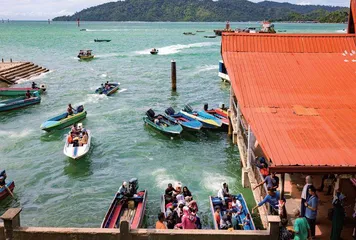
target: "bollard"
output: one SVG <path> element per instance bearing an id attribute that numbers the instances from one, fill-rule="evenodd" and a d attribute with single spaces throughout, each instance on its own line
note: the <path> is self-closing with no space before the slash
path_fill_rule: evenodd
<path id="1" fill-rule="evenodd" d="M 176 91 L 176 63 L 173 59 L 171 62 L 171 77 L 172 91 Z"/>

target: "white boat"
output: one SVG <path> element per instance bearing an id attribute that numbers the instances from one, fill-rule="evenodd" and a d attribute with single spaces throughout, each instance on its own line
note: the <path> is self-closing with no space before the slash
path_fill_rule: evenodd
<path id="1" fill-rule="evenodd" d="M 66 142 L 64 146 L 63 153 L 67 156 L 75 160 L 80 158 L 84 156 L 89 152 L 91 143 L 91 132 L 88 130 L 86 130 L 86 131 L 88 135 L 88 142 L 82 146 L 78 146 L 74 147 L 72 143 L 70 145 L 68 142 L 68 137 L 66 137 Z M 69 133 L 70 135 L 70 132 Z"/>

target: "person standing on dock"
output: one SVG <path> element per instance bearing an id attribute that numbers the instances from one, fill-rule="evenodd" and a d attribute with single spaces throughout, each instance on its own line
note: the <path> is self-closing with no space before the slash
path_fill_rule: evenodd
<path id="1" fill-rule="evenodd" d="M 293 212 L 296 218 L 294 222 L 293 228 L 294 236 L 294 240 L 307 240 L 308 238 L 308 235 L 311 236 L 311 232 L 310 227 L 305 217 L 302 217 L 299 209 L 294 209 Z M 310 240 L 311 238 L 311 237 L 309 238 Z"/>
<path id="2" fill-rule="evenodd" d="M 315 187 L 310 187 L 309 190 L 310 197 L 309 198 L 305 203 L 306 210 L 305 213 L 305 217 L 307 220 L 310 227 L 311 233 L 311 237 L 314 238 L 315 236 L 316 219 L 317 215 L 318 204 L 319 200 L 317 194 L 316 196 L 316 191 Z"/>
<path id="3" fill-rule="evenodd" d="M 305 216 L 306 206 L 305 208 L 305 203 L 309 198 L 310 197 L 309 193 L 309 189 L 312 187 L 314 187 L 312 183 L 312 179 L 311 176 L 307 176 L 305 179 L 306 183 L 303 188 L 301 196 L 301 210 L 300 208 L 301 216 L 303 217 Z"/>
<path id="4" fill-rule="evenodd" d="M 274 191 L 276 190 L 272 188 L 268 188 L 268 195 L 266 195 L 266 197 L 253 208 L 251 212 L 254 213 L 255 209 L 259 207 L 260 207 L 266 203 L 269 203 L 270 207 L 270 213 L 273 215 L 278 215 L 278 209 L 280 197 L 280 195 L 279 191 Z"/>
<path id="5" fill-rule="evenodd" d="M 275 172 L 272 172 L 271 174 L 266 177 L 265 176 L 265 180 L 254 187 L 253 190 L 254 190 L 259 187 L 263 185 L 265 182 L 267 186 L 267 188 L 272 188 L 276 190 L 279 186 L 279 178 L 277 177 Z"/>

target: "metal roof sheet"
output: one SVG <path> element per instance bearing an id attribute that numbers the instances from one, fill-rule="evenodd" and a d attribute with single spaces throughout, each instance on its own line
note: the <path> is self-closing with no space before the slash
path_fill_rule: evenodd
<path id="1" fill-rule="evenodd" d="M 356 172 L 356 97 L 356 48 L 354 35 L 302 35 L 228 34 L 222 36 L 222 56 L 230 78 L 232 86 L 242 112 L 267 156 L 272 160 L 272 168 L 278 171 L 291 172 L 301 168 L 306 171 L 330 171 L 331 166 L 333 172 Z"/>

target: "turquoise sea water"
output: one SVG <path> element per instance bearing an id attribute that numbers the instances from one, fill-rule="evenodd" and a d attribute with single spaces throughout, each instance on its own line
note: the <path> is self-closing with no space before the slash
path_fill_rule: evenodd
<path id="1" fill-rule="evenodd" d="M 142 119 L 147 109 L 152 108 L 157 112 L 162 112 L 171 105 L 178 111 L 186 102 L 201 110 L 205 102 L 213 106 L 228 102 L 229 85 L 222 83 L 217 75 L 220 52 L 220 38 L 206 39 L 203 35 L 213 35 L 212 29 L 224 28 L 224 23 L 187 23 L 85 22 L 78 28 L 74 22 L 53 22 L 49 25 L 45 22 L 11 22 L 0 25 L 0 58 L 34 62 L 51 70 L 51 72 L 35 79 L 37 83 L 47 84 L 48 92 L 43 96 L 41 104 L 13 112 L 0 114 L 0 166 L 8 171 L 8 179 L 15 180 L 17 201 L 9 198 L 0 203 L 1 213 L 10 207 L 22 207 L 21 225 L 39 226 L 99 227 L 113 197 L 122 181 L 138 176 L 140 188 L 148 189 L 148 199 L 145 227 L 153 227 L 158 213 L 160 196 L 169 182 L 180 181 L 189 187 L 198 203 L 204 227 L 211 228 L 208 196 L 216 193 L 222 181 L 228 182 L 232 193 L 243 192 L 250 206 L 254 205 L 251 192 L 241 188 L 239 155 L 237 147 L 233 146 L 225 133 L 205 131 L 197 134 L 185 134 L 173 140 L 144 125 Z M 68 103 L 83 104 L 88 113 L 84 126 L 93 132 L 92 151 L 88 156 L 78 161 L 69 160 L 63 153 L 64 139 L 68 129 L 51 133 L 42 132 L 39 127 L 43 121 L 64 111 Z M 296 32 L 335 33 L 345 28 L 344 24 L 288 24 L 276 23 L 276 29 L 286 30 L 290 33 Z M 125 90 L 110 97 L 93 94 L 94 90 L 104 81 L 118 81 Z M 174 59 L 177 63 L 177 94 L 170 91 L 170 62 Z M 96 58 L 89 62 L 80 62 L 76 57 L 80 49 L 92 49 Z M 231 23 L 233 28 L 260 25 L 257 23 Z M 94 38 L 111 39 L 111 43 L 95 43 Z M 159 49 L 159 55 L 151 56 L 149 50 L 154 47 Z M 181 33 L 206 30 L 193 36 L 186 36 Z M 31 81 L 20 81 L 20 86 L 29 86 Z M 78 31 L 84 27 L 89 31 Z"/>

